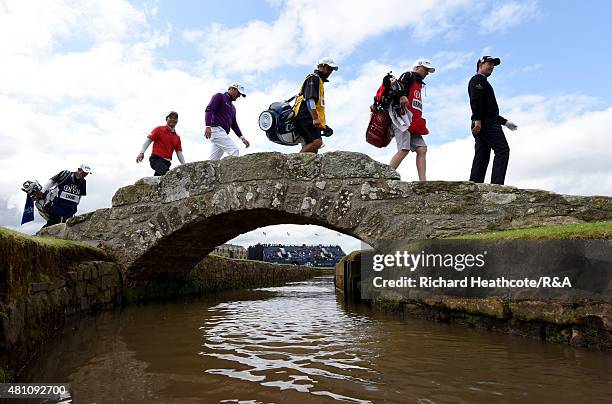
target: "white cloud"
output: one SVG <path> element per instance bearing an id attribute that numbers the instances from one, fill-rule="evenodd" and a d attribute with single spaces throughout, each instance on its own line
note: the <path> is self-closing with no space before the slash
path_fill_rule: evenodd
<path id="1" fill-rule="evenodd" d="M 278 225 L 263 227 L 241 235 L 228 242 L 234 244 L 242 245 L 246 247 L 259 243 L 273 244 L 278 243 L 297 245 L 307 244 L 308 245 L 316 244 L 331 245 L 340 245 L 345 253 L 360 249 L 362 244 L 358 239 L 318 226 L 310 225 Z"/>
<path id="2" fill-rule="evenodd" d="M 456 28 L 456 23 L 450 21 L 456 13 L 471 9 L 469 0 L 453 0 L 443 1 L 425 0 L 408 4 L 400 0 L 361 1 L 357 3 L 352 0 L 339 0 L 327 2 L 314 2 L 306 0 L 283 1 L 279 18 L 273 22 L 252 21 L 244 26 L 229 27 L 216 23 L 202 30 L 188 30 L 183 33 L 183 38 L 200 45 L 204 63 L 209 68 L 216 68 L 226 71 L 261 71 L 285 65 L 310 65 L 322 56 L 331 55 L 339 60 L 350 53 L 362 42 L 390 31 L 408 27 L 412 28 L 414 37 L 422 41 Z M 477 11 L 480 7 L 472 7 Z"/>
<path id="3" fill-rule="evenodd" d="M 492 11 L 490 15 L 484 18 L 481 23 L 481 28 L 484 32 L 489 33 L 497 31 L 504 31 L 510 28 L 521 24 L 528 20 L 536 19 L 540 17 L 540 13 L 537 2 L 536 0 L 529 0 L 522 2 L 511 2 L 500 5 L 496 9 Z"/>
<path id="4" fill-rule="evenodd" d="M 102 2 L 93 0 L 49 1 L 45 0 L 35 1 L 5 0 L 0 3 L 0 51 L 4 56 L 31 55 L 47 54 L 61 46 L 60 40 L 67 40 L 81 41 L 86 34 L 88 41 L 99 42 L 117 40 L 134 33 L 145 21 L 145 16 L 143 12 L 137 10 L 126 1 L 118 0 L 107 0 Z"/>
<path id="5" fill-rule="evenodd" d="M 437 69 L 437 74 L 446 73 L 452 70 L 463 69 L 467 66 L 473 65 L 478 58 L 473 51 L 465 52 L 453 51 L 455 52 L 437 52 L 432 58 L 432 62 L 435 61 L 434 65 Z"/>

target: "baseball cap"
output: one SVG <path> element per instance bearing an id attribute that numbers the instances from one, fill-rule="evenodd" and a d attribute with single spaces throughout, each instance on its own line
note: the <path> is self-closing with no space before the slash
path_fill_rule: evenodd
<path id="1" fill-rule="evenodd" d="M 177 117 L 178 119 L 178 113 L 174 111 L 169 111 L 166 116 L 166 120 L 171 115 L 175 114 Z"/>
<path id="2" fill-rule="evenodd" d="M 491 56 L 483 56 L 478 60 L 477 65 L 479 65 L 486 62 L 492 62 L 495 67 L 501 63 L 500 58 L 496 58 Z"/>
<path id="3" fill-rule="evenodd" d="M 428 59 L 417 59 L 413 64 L 412 68 L 417 68 L 415 67 L 421 66 L 427 68 L 430 73 L 434 73 L 436 69 L 435 68 Z"/>
<path id="4" fill-rule="evenodd" d="M 331 57 L 324 57 L 320 59 L 317 66 L 322 65 L 326 65 L 330 66 L 333 70 L 337 71 L 338 70 L 338 66 L 335 62 Z"/>
<path id="5" fill-rule="evenodd" d="M 82 171 L 88 174 L 91 174 L 92 172 L 91 167 L 89 165 L 85 164 L 81 164 L 79 167 Z"/>
<path id="6" fill-rule="evenodd" d="M 245 91 L 243 86 L 237 82 L 232 84 L 228 87 L 232 88 L 232 87 L 238 90 L 239 93 L 244 97 L 246 97 Z"/>

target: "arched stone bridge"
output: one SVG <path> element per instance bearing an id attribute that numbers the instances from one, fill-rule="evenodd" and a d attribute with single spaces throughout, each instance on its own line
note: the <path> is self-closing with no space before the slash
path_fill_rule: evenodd
<path id="1" fill-rule="evenodd" d="M 118 190 L 112 201 L 112 207 L 75 217 L 67 223 L 45 228 L 40 233 L 75 240 L 94 242 L 103 241 L 120 263 L 128 280 L 179 276 L 192 268 L 217 246 L 241 234 L 263 226 L 289 223 L 318 225 L 353 236 L 373 246 L 386 240 L 399 239 L 435 238 L 496 229 L 505 229 L 612 219 L 612 198 L 559 195 L 539 190 L 521 190 L 513 187 L 465 182 L 402 182 L 395 171 L 363 154 L 351 152 L 332 152 L 320 155 L 302 154 L 260 153 L 214 161 L 196 162 L 177 167 L 163 177 L 147 177 Z"/>

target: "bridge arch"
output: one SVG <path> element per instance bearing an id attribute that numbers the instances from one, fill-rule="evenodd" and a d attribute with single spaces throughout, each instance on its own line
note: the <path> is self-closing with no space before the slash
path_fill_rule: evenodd
<path id="1" fill-rule="evenodd" d="M 113 198 L 112 207 L 75 217 L 67 223 L 43 229 L 41 233 L 69 239 L 93 242 L 103 241 L 119 262 L 128 281 L 160 276 L 167 277 L 178 276 L 193 267 L 217 246 L 241 234 L 264 226 L 282 224 L 313 224 L 352 236 L 376 247 L 386 240 L 432 238 L 489 230 L 612 219 L 612 198 L 568 196 L 537 190 L 523 190 L 512 187 L 468 182 L 401 182 L 397 172 L 363 154 L 351 152 L 333 152 L 320 155 L 306 154 L 284 154 L 273 152 L 226 158 L 220 161 L 202 161 L 179 166 L 162 177 L 147 177 L 118 190 Z"/>

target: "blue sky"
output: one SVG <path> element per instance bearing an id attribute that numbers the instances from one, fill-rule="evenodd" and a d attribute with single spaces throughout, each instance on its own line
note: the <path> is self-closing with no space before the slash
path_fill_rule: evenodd
<path id="1" fill-rule="evenodd" d="M 428 137 L 428 179 L 467 180 L 474 144 L 468 132 L 469 112 L 466 85 L 475 68 L 476 59 L 486 53 L 503 59 L 491 78 L 503 115 L 520 125 L 517 132 L 507 133 L 511 154 L 507 183 L 518 187 L 548 189 L 559 193 L 612 195 L 611 133 L 612 117 L 612 56 L 606 38 L 611 37 L 612 2 L 604 1 L 427 1 L 380 0 L 376 1 L 148 1 L 55 1 L 27 2 L 0 0 L 0 51 L 4 55 L 0 70 L 0 107 L 9 118 L 0 130 L 0 168 L 5 175 L 0 180 L 0 225 L 31 233 L 43 224 L 40 218 L 30 226 L 18 226 L 24 195 L 18 188 L 24 180 L 33 178 L 43 182 L 61 169 L 73 169 L 85 160 L 97 171 L 89 180 L 89 194 L 80 205 L 80 213 L 108 206 L 116 189 L 151 173 L 148 166 L 133 161 L 149 130 L 163 123 L 164 112 L 173 108 L 180 112 L 179 128 L 187 162 L 207 159 L 210 145 L 203 139 L 203 110 L 213 93 L 226 90 L 228 82 L 243 81 L 249 96 L 237 103 L 239 125 L 253 146 L 240 153 L 271 151 L 294 152 L 298 150 L 270 144 L 257 126 L 257 117 L 271 102 L 290 97 L 321 56 L 333 56 L 340 65 L 326 88 L 328 122 L 336 130 L 322 151 L 349 150 L 364 152 L 387 164 L 395 148 L 373 149 L 362 138 L 368 118 L 367 108 L 385 72 L 403 73 L 417 57 L 428 57 L 439 70 L 428 77 L 424 109 L 431 133 Z M 315 241 L 340 242 L 347 249 L 355 248 L 358 242 L 313 228 L 306 230 L 288 226 L 267 231 L 267 241 L 312 242 L 314 233 L 325 234 Z M 398 169 L 404 180 L 416 180 L 413 155 Z M 261 232 L 240 237 L 236 242 L 247 244 L 261 239 Z M 286 230 L 302 236 L 285 240 Z"/>

